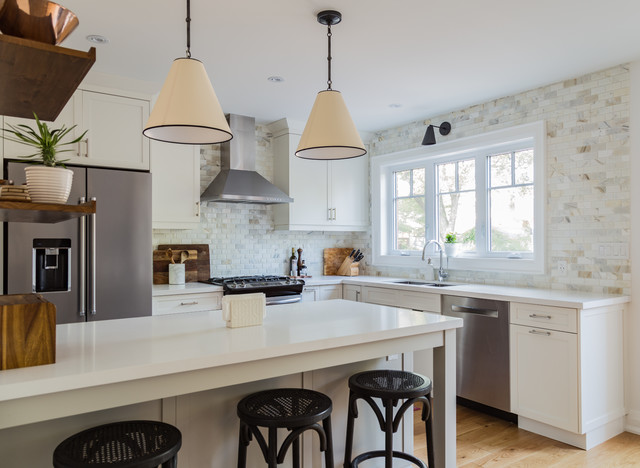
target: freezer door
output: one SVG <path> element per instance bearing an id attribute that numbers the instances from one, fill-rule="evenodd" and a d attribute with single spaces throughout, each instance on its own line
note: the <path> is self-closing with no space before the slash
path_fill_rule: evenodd
<path id="1" fill-rule="evenodd" d="M 69 291 L 41 293 L 44 298 L 56 306 L 56 323 L 70 323 L 86 320 L 80 315 L 79 290 L 80 279 L 78 269 L 79 221 L 76 219 L 53 224 L 25 223 L 4 223 L 7 235 L 5 245 L 5 290 L 7 294 L 21 294 L 33 292 L 33 239 L 71 239 L 71 286 Z M 68 167 L 74 172 L 71 192 L 68 203 L 73 204 L 78 202 L 79 198 L 85 195 L 86 187 L 85 169 Z M 12 179 L 17 184 L 25 183 L 24 168 L 28 165 L 24 163 L 10 162 L 6 164 L 8 169 L 7 178 Z"/>
<path id="2" fill-rule="evenodd" d="M 88 240 L 88 266 L 87 270 L 89 279 L 88 300 L 88 320 L 101 320 L 151 315 L 152 273 L 151 183 L 151 174 L 142 172 L 89 168 L 87 172 L 87 191 L 88 199 L 97 198 L 97 213 L 94 220 L 89 219 L 87 225 L 90 232 L 95 224 L 95 249 L 92 247 L 91 234 Z M 91 262 L 95 262 L 95 282 L 91 278 L 93 268 Z M 95 296 L 95 316 L 91 313 Z M 96 258 L 91 258 L 94 249 Z M 95 283 L 95 291 L 90 286 Z"/>

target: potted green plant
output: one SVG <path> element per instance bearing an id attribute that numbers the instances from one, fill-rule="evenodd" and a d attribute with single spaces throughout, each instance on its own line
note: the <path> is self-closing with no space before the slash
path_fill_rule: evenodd
<path id="1" fill-rule="evenodd" d="M 457 253 L 457 246 L 458 248 L 457 239 L 457 234 L 450 232 L 445 235 L 445 239 L 444 246 L 447 257 L 454 257 Z"/>
<path id="2" fill-rule="evenodd" d="M 56 155 L 72 150 L 67 146 L 76 144 L 83 139 L 87 132 L 72 140 L 63 143 L 63 139 L 77 126 L 68 127 L 64 125 L 55 129 L 50 129 L 46 123 L 40 121 L 34 112 L 36 125 L 35 129 L 23 124 L 14 125 L 8 124 L 4 131 L 3 138 L 15 142 L 31 147 L 36 152 L 19 157 L 35 163 L 25 168 L 27 186 L 30 198 L 33 202 L 48 203 L 66 203 L 70 192 L 72 182 L 73 172 L 64 165 L 65 160 L 59 160 Z"/>

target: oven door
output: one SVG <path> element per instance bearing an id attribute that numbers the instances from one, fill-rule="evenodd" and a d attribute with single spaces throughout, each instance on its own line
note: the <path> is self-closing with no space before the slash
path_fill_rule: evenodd
<path id="1" fill-rule="evenodd" d="M 293 295 L 271 296 L 266 296 L 266 305 L 268 306 L 273 305 L 286 304 L 300 302 L 302 297 L 301 294 L 291 294 Z"/>

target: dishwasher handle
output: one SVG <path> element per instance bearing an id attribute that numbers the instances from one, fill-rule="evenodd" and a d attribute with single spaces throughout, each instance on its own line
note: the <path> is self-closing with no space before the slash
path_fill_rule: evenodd
<path id="1" fill-rule="evenodd" d="M 498 318 L 499 314 L 497 309 L 484 309 L 472 307 L 451 304 L 451 310 L 452 312 L 472 314 Z"/>

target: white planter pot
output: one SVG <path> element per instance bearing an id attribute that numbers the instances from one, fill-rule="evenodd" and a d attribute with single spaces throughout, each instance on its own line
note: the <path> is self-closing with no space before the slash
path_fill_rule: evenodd
<path id="1" fill-rule="evenodd" d="M 446 256 L 449 257 L 455 257 L 457 253 L 458 248 L 458 244 L 456 243 L 444 243 L 444 247 Z"/>
<path id="2" fill-rule="evenodd" d="M 58 203 L 62 204 L 66 203 L 70 193 L 73 175 L 73 171 L 59 167 L 49 167 L 41 165 L 31 165 L 25 168 L 27 188 L 32 202 L 41 203 Z"/>

